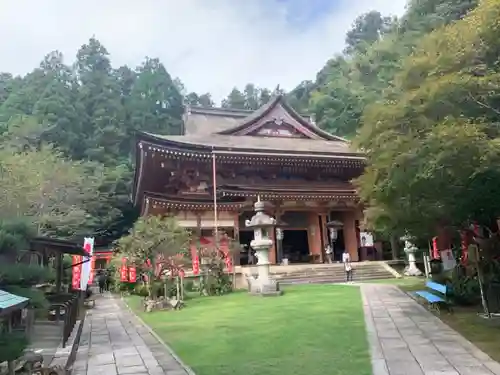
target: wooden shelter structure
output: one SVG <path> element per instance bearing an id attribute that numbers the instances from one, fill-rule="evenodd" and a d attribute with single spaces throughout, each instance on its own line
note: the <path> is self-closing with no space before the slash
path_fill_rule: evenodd
<path id="1" fill-rule="evenodd" d="M 11 333 L 15 327 L 15 313 L 21 314 L 19 313 L 27 306 L 29 302 L 28 298 L 16 295 L 0 289 L 0 335 L 3 332 Z M 8 363 L 8 375 L 14 374 L 14 361 L 10 360 Z"/>
<path id="2" fill-rule="evenodd" d="M 357 229 L 362 218 L 362 211 L 356 191 L 350 181 L 361 174 L 364 168 L 365 158 L 361 153 L 352 150 L 348 141 L 319 129 L 308 116 L 300 115 L 287 104 L 283 96 L 275 96 L 266 104 L 255 112 L 214 108 L 188 107 L 184 116 L 182 136 L 168 136 L 139 132 L 136 143 L 136 165 L 133 198 L 142 215 L 175 214 L 181 225 L 208 239 L 215 230 L 223 230 L 244 245 L 248 245 L 254 233 L 247 230 L 244 223 L 254 214 L 252 204 L 259 198 L 270 203 L 269 214 L 288 225 L 279 228 L 278 245 L 271 249 L 270 257 L 271 263 L 278 263 L 285 257 L 292 263 L 323 262 L 323 248 L 331 240 L 325 223 L 334 220 L 342 221 L 335 246 L 340 254 L 346 247 L 354 261 L 359 260 L 358 252 L 359 242 Z"/>

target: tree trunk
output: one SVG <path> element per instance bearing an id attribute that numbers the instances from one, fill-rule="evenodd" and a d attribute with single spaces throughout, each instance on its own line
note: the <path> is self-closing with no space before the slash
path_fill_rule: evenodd
<path id="1" fill-rule="evenodd" d="M 392 256 L 392 260 L 397 260 L 399 256 L 399 241 L 396 235 L 391 235 L 390 239 L 391 251 Z"/>

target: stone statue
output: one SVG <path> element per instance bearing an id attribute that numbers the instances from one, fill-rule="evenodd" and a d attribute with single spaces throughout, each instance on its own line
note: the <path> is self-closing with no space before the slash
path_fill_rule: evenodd
<path id="1" fill-rule="evenodd" d="M 275 296 L 283 294 L 279 288 L 279 284 L 271 278 L 270 273 L 269 251 L 274 242 L 269 237 L 269 230 L 273 229 L 276 225 L 276 219 L 271 217 L 264 212 L 265 203 L 259 200 L 254 205 L 256 213 L 250 220 L 246 220 L 245 224 L 247 228 L 252 228 L 254 231 L 254 238 L 251 242 L 251 247 L 256 251 L 258 275 L 255 279 L 252 275 L 247 278 L 250 294 L 266 296 Z"/>
<path id="2" fill-rule="evenodd" d="M 404 251 L 408 258 L 408 265 L 405 270 L 404 273 L 405 276 L 421 276 L 422 272 L 418 268 L 416 265 L 416 261 L 415 254 L 420 250 L 410 241 L 414 238 L 408 235 L 406 235 L 401 238 L 405 242 Z"/>

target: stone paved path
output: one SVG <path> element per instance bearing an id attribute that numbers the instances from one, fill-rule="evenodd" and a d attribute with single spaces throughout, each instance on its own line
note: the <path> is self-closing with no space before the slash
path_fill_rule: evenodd
<path id="1" fill-rule="evenodd" d="M 117 300 L 109 294 L 105 294 L 96 298 L 96 306 L 89 313 L 86 318 L 78 351 L 73 368 L 73 375 L 120 375 L 124 374 L 143 375 L 185 375 L 189 374 L 164 345 L 160 343 L 136 317 L 128 309 L 121 300 Z"/>
<path id="2" fill-rule="evenodd" d="M 375 375 L 500 375 L 500 365 L 456 332 L 395 286 L 387 285 L 372 285 L 361 285 L 365 317 L 371 350 L 373 371 Z"/>

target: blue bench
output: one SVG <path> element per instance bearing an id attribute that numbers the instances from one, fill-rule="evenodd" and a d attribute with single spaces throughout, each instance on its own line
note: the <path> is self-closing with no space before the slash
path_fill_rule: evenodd
<path id="1" fill-rule="evenodd" d="M 452 311 L 452 307 L 450 302 L 447 297 L 449 291 L 447 286 L 431 281 L 426 281 L 426 287 L 430 290 L 417 291 L 413 293 L 428 302 L 430 308 L 436 310 L 437 313 L 440 313 L 440 306 L 445 305 L 450 313 Z"/>

